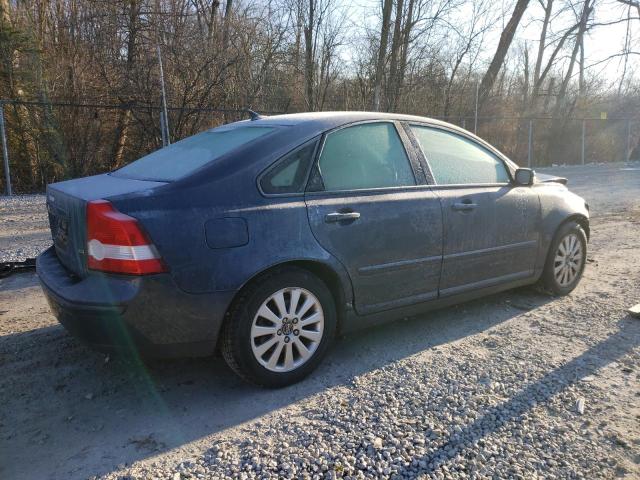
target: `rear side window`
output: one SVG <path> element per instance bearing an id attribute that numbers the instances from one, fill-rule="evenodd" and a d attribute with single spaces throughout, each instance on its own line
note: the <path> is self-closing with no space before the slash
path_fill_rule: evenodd
<path id="1" fill-rule="evenodd" d="M 200 133 L 153 152 L 126 166 L 114 172 L 115 175 L 138 179 L 165 181 L 172 181 L 180 178 L 192 172 L 223 155 L 272 131 L 273 127 L 240 127 L 236 128 L 217 131 L 213 130 Z"/>
<path id="2" fill-rule="evenodd" d="M 261 178 L 260 185 L 263 192 L 267 194 L 275 194 L 298 193 L 303 192 L 317 142 L 316 139 L 286 155 Z"/>
<path id="3" fill-rule="evenodd" d="M 468 139 L 453 133 L 438 129 L 415 125 L 411 127 L 427 159 L 437 184 L 443 185 L 452 184 L 474 184 L 497 183 L 508 183 L 510 179 L 505 166 L 501 160 L 487 150 Z"/>
<path id="4" fill-rule="evenodd" d="M 327 135 L 318 163 L 319 171 L 326 191 L 365 189 L 415 185 L 415 178 L 408 158 L 394 125 L 385 121 L 384 123 L 367 123 L 341 129 Z"/>

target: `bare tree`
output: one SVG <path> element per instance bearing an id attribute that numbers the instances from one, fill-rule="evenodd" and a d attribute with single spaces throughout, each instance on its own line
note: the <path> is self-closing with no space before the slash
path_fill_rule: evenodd
<path id="1" fill-rule="evenodd" d="M 372 103 L 372 109 L 378 111 L 380 107 L 382 88 L 382 83 L 384 75 L 387 53 L 387 49 L 393 0 L 383 0 L 383 10 L 381 31 L 375 72 L 374 87 Z"/>
<path id="2" fill-rule="evenodd" d="M 451 57 L 453 61 L 446 86 L 444 99 L 443 116 L 448 117 L 450 113 L 454 83 L 464 60 L 474 50 L 484 37 L 485 33 L 489 30 L 491 23 L 489 8 L 489 2 L 482 0 L 474 1 L 469 22 L 459 27 L 454 24 L 450 26 L 460 39 L 454 43 L 456 47 L 454 54 Z"/>
<path id="3" fill-rule="evenodd" d="M 500 37 L 497 49 L 494 55 L 489 67 L 483 77 L 480 86 L 479 92 L 480 102 L 483 103 L 487 98 L 494 84 L 498 74 L 503 64 L 515 34 L 517 28 L 523 15 L 529 4 L 529 0 L 517 0 L 513 12 Z"/>

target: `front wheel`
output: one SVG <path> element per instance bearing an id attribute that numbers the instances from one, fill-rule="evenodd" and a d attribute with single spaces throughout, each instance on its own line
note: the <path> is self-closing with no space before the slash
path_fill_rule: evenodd
<path id="1" fill-rule="evenodd" d="M 336 323 L 335 303 L 327 286 L 318 278 L 309 272 L 299 268 L 287 267 L 268 274 L 249 285 L 234 303 L 223 326 L 221 342 L 223 356 L 231 368 L 247 381 L 264 387 L 281 387 L 292 384 L 304 378 L 320 363 L 335 333 Z"/>
<path id="2" fill-rule="evenodd" d="M 585 232 L 577 222 L 569 222 L 560 228 L 554 237 L 548 255 L 541 280 L 543 288 L 556 295 L 567 295 L 577 286 L 582 276 L 585 267 L 587 248 L 587 240 Z"/>

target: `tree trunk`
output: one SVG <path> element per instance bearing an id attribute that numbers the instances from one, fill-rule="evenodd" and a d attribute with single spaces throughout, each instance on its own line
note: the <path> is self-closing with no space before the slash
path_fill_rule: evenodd
<path id="1" fill-rule="evenodd" d="M 447 86 L 445 92 L 445 101 L 443 111 L 443 116 L 446 118 L 449 114 L 451 103 L 451 93 L 454 81 L 457 74 L 459 68 L 464 58 L 468 52 L 471 48 L 472 44 L 472 37 L 470 37 L 462 52 L 458 56 L 455 63 L 448 80 Z"/>
<path id="2" fill-rule="evenodd" d="M 112 154 L 113 162 L 113 168 L 121 168 L 124 164 L 124 149 L 125 149 L 130 121 L 131 113 L 130 109 L 120 110 L 118 117 L 116 131 L 116 135 Z"/>
<path id="3" fill-rule="evenodd" d="M 529 53 L 528 49 L 528 45 L 525 44 L 524 51 L 524 70 L 523 77 L 524 75 L 523 90 L 523 105 L 525 110 L 529 102 L 530 78 Z"/>
<path id="4" fill-rule="evenodd" d="M 397 77 L 398 77 L 398 57 L 401 41 L 401 27 L 403 12 L 403 0 L 397 0 L 396 12 L 394 24 L 394 28 L 391 47 L 390 68 L 389 79 L 387 87 L 387 111 L 394 111 L 397 106 L 397 100 L 395 97 Z"/>
<path id="5" fill-rule="evenodd" d="M 549 59 L 546 66 L 543 71 L 539 74 L 538 79 L 534 82 L 532 94 L 532 101 L 535 102 L 544 81 L 551 68 L 554 64 L 556 58 L 558 54 L 562 49 L 566 40 L 577 27 L 578 29 L 578 23 L 565 32 L 562 37 L 560 41 L 557 45 Z M 545 100 L 545 103 L 548 103 L 548 100 Z M 546 111 L 546 105 L 545 108 Z"/>
<path id="6" fill-rule="evenodd" d="M 501 69 L 517 28 L 522 17 L 529 4 L 529 0 L 517 0 L 514 10 L 510 19 L 502 33 L 500 39 L 496 52 L 489 67 L 482 80 L 480 87 L 480 104 L 484 103 L 488 97 L 498 75 Z"/>
<path id="7" fill-rule="evenodd" d="M 580 48 L 579 74 L 579 91 L 580 95 L 584 95 L 586 89 L 585 78 L 585 55 L 584 36 L 581 36 L 580 44 L 579 48 Z"/>
<path id="8" fill-rule="evenodd" d="M 128 25 L 129 33 L 127 45 L 127 53 L 125 77 L 125 94 L 128 102 L 132 98 L 133 94 L 133 78 L 137 55 L 137 51 L 139 27 L 138 21 L 140 10 L 140 3 L 136 0 L 129 0 Z M 124 165 L 124 157 L 123 155 L 126 144 L 130 122 L 131 113 L 130 109 L 120 109 L 118 113 L 116 128 L 116 133 L 112 149 L 112 164 L 116 169 Z"/>
<path id="9" fill-rule="evenodd" d="M 304 31 L 305 43 L 305 85 L 307 106 L 309 110 L 314 110 L 314 87 L 314 55 L 313 48 L 314 42 L 313 35 L 314 37 L 315 5 L 315 0 L 309 0 L 309 12 L 308 23 L 305 27 Z"/>
<path id="10" fill-rule="evenodd" d="M 404 27 L 402 33 L 402 42 L 400 63 L 397 77 L 395 81 L 393 97 L 394 97 L 394 110 L 397 108 L 399 101 L 401 91 L 404 81 L 406 69 L 409 45 L 410 36 L 413 25 L 413 15 L 415 0 L 409 0 L 406 17 L 404 23 Z"/>
<path id="11" fill-rule="evenodd" d="M 211 7 L 209 18 L 207 21 L 207 43 L 210 48 L 214 38 L 216 22 L 217 12 L 220 3 L 219 0 L 213 0 Z"/>
<path id="12" fill-rule="evenodd" d="M 564 101 L 569 83 L 573 75 L 573 71 L 580 48 L 583 41 L 584 34 L 587 28 L 587 22 L 593 8 L 591 6 L 591 0 L 585 0 L 583 6 L 582 12 L 578 26 L 578 31 L 574 45 L 567 72 L 560 87 L 556 104 L 554 117 L 557 116 L 564 105 Z"/>
<path id="13" fill-rule="evenodd" d="M 232 15 L 232 8 L 233 4 L 232 0 L 227 0 L 225 7 L 225 14 L 223 22 L 224 22 L 223 27 L 223 50 L 226 51 L 228 47 L 229 37 L 229 25 Z"/>
<path id="14" fill-rule="evenodd" d="M 533 82 L 534 84 L 538 82 L 542 65 L 544 54 L 546 47 L 546 38 L 552 12 L 553 6 L 553 0 L 547 0 L 545 8 L 545 14 L 541 31 L 535 67 L 534 70 Z"/>
<path id="15" fill-rule="evenodd" d="M 10 18 L 10 10 L 9 0 L 0 0 L 0 22 L 5 23 L 8 25 L 11 23 Z"/>
<path id="16" fill-rule="evenodd" d="M 380 107 L 381 93 L 387 49 L 389 33 L 391 12 L 392 8 L 393 0 L 384 0 L 383 7 L 383 15 L 378 55 L 376 64 L 374 84 L 374 91 L 372 107 L 374 111 L 379 111 Z"/>
<path id="17" fill-rule="evenodd" d="M 564 120 L 567 115 L 567 108 L 566 95 L 569 83 L 573 75 L 575 65 L 587 26 L 588 19 L 593 9 L 591 5 L 591 0 L 585 0 L 578 25 L 578 30 L 567 70 L 559 90 L 552 116 L 551 136 L 547 152 L 547 158 L 551 159 L 553 153 L 563 153 L 560 148 L 563 144 L 563 140 Z"/>

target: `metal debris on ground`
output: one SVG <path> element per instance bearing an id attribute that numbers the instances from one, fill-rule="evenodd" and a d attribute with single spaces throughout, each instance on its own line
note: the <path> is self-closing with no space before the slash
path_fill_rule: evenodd
<path id="1" fill-rule="evenodd" d="M 31 270 L 35 270 L 36 264 L 35 258 L 29 258 L 23 261 L 0 262 L 0 278 L 4 278 L 14 273 L 27 271 Z"/>

